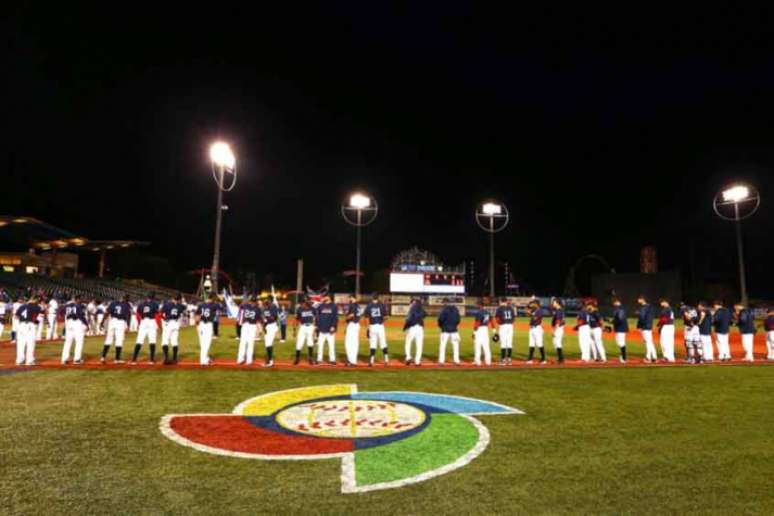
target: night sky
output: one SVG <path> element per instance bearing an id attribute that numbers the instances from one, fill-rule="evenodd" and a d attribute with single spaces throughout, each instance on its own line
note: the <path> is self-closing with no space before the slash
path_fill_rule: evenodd
<path id="1" fill-rule="evenodd" d="M 235 191 L 226 196 L 222 265 L 227 271 L 250 270 L 292 285 L 296 258 L 305 257 L 310 285 L 335 276 L 354 263 L 355 231 L 340 218 L 339 206 L 347 192 L 363 187 L 380 201 L 380 217 L 365 232 L 364 262 L 367 273 L 384 268 L 399 250 L 416 245 L 433 251 L 450 265 L 471 258 L 485 268 L 488 240 L 472 219 L 476 204 L 485 197 L 501 198 L 511 210 L 511 226 L 497 237 L 498 260 L 507 260 L 520 281 L 545 294 L 561 292 L 569 266 L 585 253 L 601 253 L 618 272 L 637 271 L 640 247 L 657 245 L 662 269 L 676 269 L 701 281 L 735 281 L 736 267 L 733 226 L 714 217 L 711 199 L 723 184 L 741 178 L 759 186 L 763 201 L 760 211 L 744 225 L 750 296 L 774 298 L 774 276 L 771 271 L 774 193 L 774 44 L 772 9 L 678 10 L 653 11 L 627 5 L 606 11 L 513 8 L 509 10 L 458 2 L 384 2 L 256 3 L 245 9 L 187 3 L 175 8 L 154 5 L 104 3 L 96 10 L 81 10 L 70 3 L 19 7 L 0 26 L 8 45 L 4 69 L 1 213 L 33 216 L 93 239 L 151 240 L 149 253 L 166 257 L 180 271 L 211 265 L 216 193 L 208 159 L 208 145 L 217 138 L 230 142 L 237 153 L 239 180 Z"/>

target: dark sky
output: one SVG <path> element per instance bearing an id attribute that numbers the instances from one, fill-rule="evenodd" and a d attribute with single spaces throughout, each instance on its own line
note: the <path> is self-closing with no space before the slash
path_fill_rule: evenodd
<path id="1" fill-rule="evenodd" d="M 637 271 L 640 246 L 658 245 L 662 268 L 677 268 L 689 276 L 691 245 L 694 250 L 694 276 L 733 280 L 736 266 L 732 225 L 713 216 L 711 198 L 724 183 L 739 177 L 760 187 L 763 207 L 744 227 L 751 295 L 774 297 L 774 277 L 771 272 L 774 189 L 774 44 L 772 9 L 652 10 L 630 6 L 605 11 L 513 8 L 504 10 L 461 2 L 393 2 L 253 3 L 251 8 L 230 8 L 224 5 L 167 7 L 157 4 L 104 4 L 97 10 L 82 10 L 70 4 L 19 7 L 0 27 L 8 42 L 4 70 L 1 212 L 34 216 L 92 238 L 128 238 L 152 241 L 152 253 L 169 257 L 180 270 L 210 265 L 216 196 L 207 156 L 209 144 L 218 137 L 231 142 L 238 156 L 239 180 L 235 191 L 227 195 L 222 262 L 227 271 L 241 267 L 292 279 L 297 257 L 305 257 L 311 281 L 337 272 L 354 262 L 354 232 L 340 217 L 339 206 L 346 192 L 363 186 L 379 199 L 381 212 L 365 235 L 365 269 L 385 268 L 395 253 L 414 244 L 432 250 L 449 263 L 486 258 L 487 241 L 472 216 L 476 203 L 489 195 L 508 203 L 513 223 L 497 237 L 498 258 L 507 259 L 522 279 L 546 294 L 561 290 L 569 266 L 584 253 L 600 253 L 619 271 Z"/>

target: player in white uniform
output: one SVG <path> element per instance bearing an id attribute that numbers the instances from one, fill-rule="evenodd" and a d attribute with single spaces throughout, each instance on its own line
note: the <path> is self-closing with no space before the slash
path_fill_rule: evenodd
<path id="1" fill-rule="evenodd" d="M 58 339 L 57 328 L 57 318 L 59 306 L 57 301 L 53 297 L 48 301 L 47 310 L 47 317 L 46 340 L 53 340 Z"/>
<path id="2" fill-rule="evenodd" d="M 21 306 L 26 303 L 26 299 L 22 296 L 12 303 L 11 308 L 11 339 L 12 343 L 16 344 L 18 343 L 19 325 L 18 311 Z"/>
<path id="3" fill-rule="evenodd" d="M 685 362 L 693 364 L 698 364 L 703 362 L 703 346 L 701 340 L 699 325 L 699 312 L 693 307 L 682 305 L 680 310 L 683 318 L 684 338 L 684 343 L 686 351 L 686 357 Z"/>
<path id="4" fill-rule="evenodd" d="M 361 312 L 357 298 L 354 296 L 350 296 L 349 301 L 348 310 L 345 316 L 346 323 L 345 338 L 345 344 L 346 366 L 351 367 L 355 367 L 357 363 L 359 347 L 360 323 Z"/>
<path id="5" fill-rule="evenodd" d="M 43 340 L 44 335 L 44 331 L 46 320 L 46 312 L 47 306 L 41 298 L 40 302 L 41 312 L 38 316 L 37 320 L 36 335 L 36 340 L 39 341 Z"/>
<path id="6" fill-rule="evenodd" d="M 82 356 L 84 337 L 87 326 L 86 313 L 78 295 L 75 295 L 71 301 L 65 305 L 64 309 L 65 313 L 65 337 L 61 357 L 62 366 L 68 363 L 70 358 L 70 351 L 73 344 L 75 344 L 73 364 L 83 364 Z"/>
<path id="7" fill-rule="evenodd" d="M 491 366 L 491 351 L 489 337 L 489 327 L 492 325 L 491 316 L 482 303 L 480 303 L 475 317 L 474 328 L 474 364 L 481 367 L 481 356 L 483 352 L 485 365 Z"/>
<path id="8" fill-rule="evenodd" d="M 32 366 L 36 365 L 35 356 L 36 332 L 36 327 L 38 316 L 42 313 L 42 309 L 38 303 L 38 301 L 33 295 L 27 303 L 21 303 L 14 315 L 17 317 L 17 342 L 16 340 L 17 353 L 16 364 L 21 365 Z"/>
<path id="9" fill-rule="evenodd" d="M 507 298 L 503 297 L 500 302 L 500 304 L 495 313 L 495 321 L 497 325 L 497 335 L 499 339 L 500 349 L 500 365 L 508 365 L 512 364 L 513 339 L 513 330 L 516 317 L 516 313 L 513 307 L 509 303 Z"/>
<path id="10" fill-rule="evenodd" d="M 104 322 L 107 308 L 105 303 L 99 299 L 96 306 L 96 335 L 103 335 L 106 333 L 105 330 Z"/>
<path id="11" fill-rule="evenodd" d="M 769 308 L 766 319 L 764 322 L 764 329 L 766 333 L 767 353 L 767 360 L 774 361 L 774 308 Z"/>
<path id="12" fill-rule="evenodd" d="M 96 301 L 92 299 L 86 306 L 86 314 L 88 323 L 87 334 L 88 336 L 92 336 L 97 334 L 97 330 L 96 317 L 97 308 Z"/>
<path id="13" fill-rule="evenodd" d="M 5 299 L 0 296 L 0 340 L 2 340 L 5 324 L 6 326 L 8 315 L 8 311 L 9 305 Z"/>
<path id="14" fill-rule="evenodd" d="M 210 300 L 199 305 L 196 312 L 197 322 L 197 332 L 199 337 L 200 347 L 200 359 L 199 364 L 202 366 L 212 365 L 213 363 L 209 356 L 209 352 L 213 337 L 213 322 L 216 317 L 216 313 L 218 309 L 218 296 L 214 293 L 210 295 Z"/>

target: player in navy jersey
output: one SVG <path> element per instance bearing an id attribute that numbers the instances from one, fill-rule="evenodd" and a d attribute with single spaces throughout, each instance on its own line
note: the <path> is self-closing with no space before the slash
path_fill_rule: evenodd
<path id="1" fill-rule="evenodd" d="M 369 358 L 369 367 L 373 366 L 375 360 L 377 344 L 381 349 L 385 366 L 389 366 L 388 348 L 384 323 L 387 321 L 387 308 L 380 300 L 378 295 L 374 295 L 371 301 L 366 307 L 364 311 L 364 315 L 368 320 Z"/>
<path id="2" fill-rule="evenodd" d="M 754 362 L 754 337 L 755 331 L 754 316 L 751 310 L 745 306 L 741 302 L 734 305 L 734 321 L 740 331 L 742 344 L 745 354 L 744 360 L 750 362 Z"/>
<path id="3" fill-rule="evenodd" d="M 111 301 L 108 305 L 106 312 L 109 319 L 107 325 L 107 332 L 100 361 L 104 364 L 106 361 L 107 354 L 111 345 L 115 345 L 115 352 L 114 363 L 118 364 L 123 363 L 121 356 L 124 339 L 132 314 L 132 309 L 129 303 L 129 297 L 125 294 L 121 301 Z"/>
<path id="4" fill-rule="evenodd" d="M 589 324 L 589 319 L 590 305 L 586 304 L 582 308 L 578 313 L 575 327 L 574 328 L 577 332 L 579 345 L 581 353 L 581 361 L 586 363 L 591 361 L 591 349 L 592 345 L 591 330 Z"/>
<path id="5" fill-rule="evenodd" d="M 82 354 L 85 334 L 88 328 L 88 322 L 86 308 L 82 303 L 80 297 L 76 295 L 64 308 L 65 314 L 65 337 L 61 357 L 61 363 L 64 365 L 69 362 L 71 346 L 75 343 L 74 356 L 74 364 L 79 364 L 83 363 Z"/>
<path id="6" fill-rule="evenodd" d="M 683 304 L 680 308 L 680 312 L 683 320 L 683 325 L 684 343 L 686 351 L 686 362 L 696 364 L 703 362 L 703 346 L 701 340 L 699 325 L 699 311 L 694 307 Z"/>
<path id="7" fill-rule="evenodd" d="M 31 296 L 29 301 L 20 304 L 14 314 L 18 321 L 17 326 L 16 344 L 17 350 L 16 365 L 21 365 L 32 366 L 36 365 L 35 354 L 35 350 L 38 318 L 43 312 L 37 297 Z"/>
<path id="8" fill-rule="evenodd" d="M 697 324 L 701 343 L 702 353 L 702 363 L 711 363 L 714 359 L 714 351 L 712 339 L 712 323 L 713 315 L 709 305 L 706 301 L 701 301 L 697 304 L 698 312 L 698 320 Z"/>
<path id="9" fill-rule="evenodd" d="M 345 317 L 346 322 L 345 339 L 346 366 L 351 367 L 356 366 L 358 353 L 360 325 L 360 317 L 361 315 L 357 298 L 350 295 L 348 308 Z"/>
<path id="10" fill-rule="evenodd" d="M 405 341 L 405 365 L 411 365 L 412 361 L 412 344 L 415 344 L 415 352 L 414 365 L 421 366 L 423 348 L 424 330 L 424 320 L 426 313 L 418 298 L 414 298 L 409 308 L 404 324 L 404 331 L 406 332 Z"/>
<path id="11" fill-rule="evenodd" d="M 629 330 L 628 321 L 625 310 L 620 299 L 614 298 L 612 303 L 613 307 L 613 313 L 610 321 L 612 325 L 615 337 L 615 341 L 619 348 L 619 361 L 626 364 L 627 358 L 626 338 Z"/>
<path id="12" fill-rule="evenodd" d="M 558 363 L 564 363 L 563 344 L 563 338 L 565 327 L 565 311 L 562 302 L 558 299 L 554 298 L 551 303 L 552 313 L 552 319 L 551 323 L 552 329 L 552 343 L 557 354 Z"/>
<path id="13" fill-rule="evenodd" d="M 264 367 L 271 367 L 274 365 L 273 356 L 273 343 L 279 330 L 278 320 L 279 316 L 277 306 L 269 300 L 264 300 L 261 312 L 261 319 L 263 324 L 264 334 L 264 340 L 266 351 L 266 358 L 264 363 Z"/>
<path id="14" fill-rule="evenodd" d="M 159 311 L 158 303 L 155 301 L 155 297 L 152 293 L 147 296 L 146 300 L 140 303 L 137 307 L 137 314 L 140 319 L 136 342 L 131 363 L 136 364 L 142 346 L 147 337 L 149 344 L 150 354 L 149 361 L 151 364 L 155 363 L 155 358 L 156 344 L 158 324 L 156 318 Z"/>
<path id="15" fill-rule="evenodd" d="M 516 317 L 516 313 L 506 297 L 502 297 L 495 313 L 495 321 L 497 325 L 497 333 L 499 337 L 500 351 L 500 365 L 510 365 L 512 362 L 513 340 L 513 330 Z"/>
<path id="16" fill-rule="evenodd" d="M 732 321 L 732 316 L 729 310 L 723 306 L 723 302 L 717 299 L 714 303 L 713 326 L 715 330 L 718 350 L 718 359 L 721 361 L 731 361 L 729 339 L 730 326 Z"/>
<path id="17" fill-rule="evenodd" d="M 543 318 L 545 314 L 538 301 L 533 300 L 528 304 L 527 313 L 530 317 L 529 328 L 529 346 L 527 364 L 532 364 L 536 346 L 539 350 L 540 354 L 540 364 L 546 364 L 546 358 L 543 340 L 544 330 L 542 324 Z"/>
<path id="18" fill-rule="evenodd" d="M 453 355 L 453 364 L 460 365 L 459 347 L 460 341 L 460 337 L 458 329 L 461 319 L 458 308 L 447 299 L 444 299 L 444 305 L 439 314 L 437 320 L 440 331 L 440 343 L 438 364 L 443 366 L 445 362 L 446 348 L 447 342 L 451 339 Z"/>
<path id="19" fill-rule="evenodd" d="M 323 363 L 324 347 L 327 342 L 328 348 L 328 361 L 329 365 L 336 366 L 335 342 L 335 338 L 338 322 L 338 308 L 336 304 L 332 302 L 330 296 L 326 295 L 323 299 L 322 303 L 316 308 L 316 323 L 319 334 L 317 343 L 318 349 L 317 363 Z"/>
<path id="20" fill-rule="evenodd" d="M 640 331 L 646 346 L 646 350 L 645 361 L 652 363 L 657 361 L 657 354 L 653 339 L 653 331 L 654 312 L 653 308 L 648 302 L 644 295 L 640 295 L 637 300 L 639 306 L 637 327 Z"/>
<path id="21" fill-rule="evenodd" d="M 774 308 L 769 308 L 767 313 L 767 317 L 764 322 L 764 331 L 766 332 L 767 354 L 767 360 L 774 361 Z"/>
<path id="22" fill-rule="evenodd" d="M 606 352 L 603 339 L 603 319 L 596 301 L 590 304 L 589 317 L 589 324 L 591 332 L 592 348 L 592 354 L 595 360 L 599 362 L 607 362 Z"/>
<path id="23" fill-rule="evenodd" d="M 212 361 L 209 356 L 209 353 L 213 337 L 213 326 L 219 309 L 219 305 L 217 295 L 213 293 L 207 302 L 202 303 L 197 307 L 196 314 L 197 334 L 198 332 L 200 347 L 200 357 L 199 364 L 202 366 L 212 365 Z"/>
<path id="24" fill-rule="evenodd" d="M 278 307 L 278 319 L 280 330 L 280 343 L 284 343 L 286 341 L 287 331 L 287 325 L 288 313 L 287 309 L 285 305 L 280 304 Z"/>
<path id="25" fill-rule="evenodd" d="M 305 342 L 307 347 L 307 360 L 310 365 L 314 363 L 313 349 L 314 347 L 315 311 L 307 299 L 304 299 L 296 310 L 295 318 L 297 327 L 296 332 L 296 344 L 294 365 L 299 365 L 301 358 L 301 352 Z"/>
<path id="26" fill-rule="evenodd" d="M 261 319 L 261 309 L 256 303 L 256 297 L 252 296 L 246 301 L 244 301 L 240 307 L 238 318 L 238 322 L 241 326 L 237 360 L 237 365 L 252 365 L 254 357 L 254 345 L 257 333 L 257 326 Z"/>
<path id="27" fill-rule="evenodd" d="M 481 367 L 481 356 L 483 353 L 485 365 L 491 366 L 491 352 L 489 338 L 489 328 L 492 324 L 490 313 L 484 307 L 483 302 L 479 302 L 478 309 L 475 316 L 474 325 L 474 364 Z"/>
<path id="28" fill-rule="evenodd" d="M 161 308 L 162 328 L 162 349 L 164 356 L 164 363 L 167 364 L 177 363 L 178 357 L 179 335 L 181 320 L 185 313 L 186 307 L 182 302 L 182 296 L 176 293 L 172 298 L 163 304 Z M 172 348 L 172 356 L 170 359 L 169 350 L 170 344 Z"/>
<path id="29" fill-rule="evenodd" d="M 663 359 L 670 363 L 675 362 L 674 337 L 675 333 L 674 328 L 674 322 L 675 318 L 673 309 L 667 299 L 661 299 L 660 302 L 661 311 L 658 324 L 659 330 L 659 341 L 661 346 Z"/>

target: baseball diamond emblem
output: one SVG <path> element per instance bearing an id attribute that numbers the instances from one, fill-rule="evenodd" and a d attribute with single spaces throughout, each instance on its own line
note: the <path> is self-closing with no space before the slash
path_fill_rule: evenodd
<path id="1" fill-rule="evenodd" d="M 356 385 L 343 384 L 306 387 L 275 392 L 249 399 L 238 405 L 231 414 L 196 414 L 166 415 L 161 418 L 160 429 L 165 436 L 179 444 L 204 452 L 232 457 L 268 460 L 303 460 L 342 459 L 342 493 L 353 493 L 400 487 L 440 476 L 468 464 L 487 448 L 490 438 L 488 430 L 474 415 L 520 415 L 522 411 L 496 403 L 456 396 L 416 392 L 390 391 L 358 392 Z"/>

